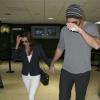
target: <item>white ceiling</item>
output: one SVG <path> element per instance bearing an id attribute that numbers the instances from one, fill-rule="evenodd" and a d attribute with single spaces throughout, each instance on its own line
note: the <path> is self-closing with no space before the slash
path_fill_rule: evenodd
<path id="1" fill-rule="evenodd" d="M 87 20 L 94 21 L 100 21 L 100 0 L 0 0 L 0 19 L 2 22 L 13 23 L 54 23 L 63 24 L 65 23 L 65 19 L 64 12 L 65 10 L 68 6 L 69 5 L 74 3 L 79 4 L 80 4 L 83 9 L 84 9 Z M 49 16 L 50 17 L 56 18 L 53 20 L 48 20 Z M 8 14 L 10 13 L 11 15 Z"/>

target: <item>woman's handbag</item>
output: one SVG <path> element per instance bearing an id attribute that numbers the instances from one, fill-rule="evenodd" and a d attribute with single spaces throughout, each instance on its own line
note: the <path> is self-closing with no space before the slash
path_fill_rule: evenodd
<path id="1" fill-rule="evenodd" d="M 41 63 L 40 66 L 41 64 L 40 71 L 41 76 L 40 80 L 42 84 L 46 86 L 47 85 L 49 84 L 49 76 L 47 72 L 46 73 L 45 65 L 42 61 Z"/>
<path id="2" fill-rule="evenodd" d="M 40 72 L 41 76 L 40 80 L 43 85 L 48 85 L 49 83 L 49 75 L 44 71 L 42 71 L 44 70 L 40 68 Z"/>

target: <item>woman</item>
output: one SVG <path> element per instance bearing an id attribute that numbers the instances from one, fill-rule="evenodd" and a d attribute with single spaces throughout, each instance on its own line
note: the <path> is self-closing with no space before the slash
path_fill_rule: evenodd
<path id="1" fill-rule="evenodd" d="M 40 68 L 39 64 L 39 60 L 42 58 L 49 67 L 50 65 L 50 63 L 48 59 L 45 54 L 41 45 L 36 45 L 34 41 L 33 43 L 33 37 L 29 34 L 31 33 L 24 33 L 23 37 L 21 37 L 18 35 L 16 39 L 16 48 L 14 54 L 13 59 L 17 59 L 16 58 L 18 54 L 18 52 L 20 52 L 22 63 L 22 78 L 26 88 L 28 92 L 29 98 L 29 100 L 34 100 L 35 98 L 35 94 L 40 82 L 40 71 L 39 66 Z M 22 44 L 21 47 L 18 45 Z"/>
<path id="2" fill-rule="evenodd" d="M 0 88 L 4 88 L 4 86 L 2 81 L 1 74 L 0 76 Z"/>

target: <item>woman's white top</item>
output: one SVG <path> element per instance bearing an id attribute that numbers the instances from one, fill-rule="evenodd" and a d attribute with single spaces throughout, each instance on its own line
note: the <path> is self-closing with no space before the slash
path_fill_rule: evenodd
<path id="1" fill-rule="evenodd" d="M 29 63 L 31 61 L 32 55 L 32 54 L 28 56 L 27 56 Z"/>

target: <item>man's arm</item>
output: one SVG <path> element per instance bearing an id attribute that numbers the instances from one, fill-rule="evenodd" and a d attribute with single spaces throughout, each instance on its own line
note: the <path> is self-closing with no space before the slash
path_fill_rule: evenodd
<path id="1" fill-rule="evenodd" d="M 54 56 L 51 62 L 50 68 L 50 72 L 54 73 L 55 68 L 54 67 L 54 63 L 60 58 L 63 53 L 64 49 L 65 51 L 65 47 L 64 34 L 64 30 L 63 32 L 64 28 L 62 28 L 60 34 L 60 39 L 58 43 L 57 48 L 55 52 Z"/>
<path id="2" fill-rule="evenodd" d="M 61 49 L 57 48 L 55 54 L 51 63 L 51 65 L 55 65 L 53 64 L 62 56 L 63 52 Z"/>
<path id="3" fill-rule="evenodd" d="M 100 38 L 96 38 L 96 40 L 99 44 L 100 47 Z"/>
<path id="4" fill-rule="evenodd" d="M 100 47 L 100 38 L 93 36 L 84 31 L 85 30 L 79 29 L 79 32 L 87 43 L 89 45 L 93 48 L 95 49 L 99 49 Z"/>
<path id="5" fill-rule="evenodd" d="M 54 66 L 55 62 L 62 56 L 63 52 L 63 50 L 62 50 L 58 48 L 57 48 L 55 52 L 55 54 L 51 62 L 50 68 L 50 72 L 53 73 L 54 73 L 54 69 L 55 71 Z"/>
<path id="6" fill-rule="evenodd" d="M 95 36 L 93 36 L 88 33 L 78 26 L 73 23 L 69 23 L 68 22 L 67 27 L 70 29 L 74 27 L 78 33 L 82 34 L 81 35 L 88 45 L 95 49 L 99 49 L 100 47 L 100 38 L 99 38 Z M 94 32 L 94 34 L 95 34 L 95 33 Z"/>

